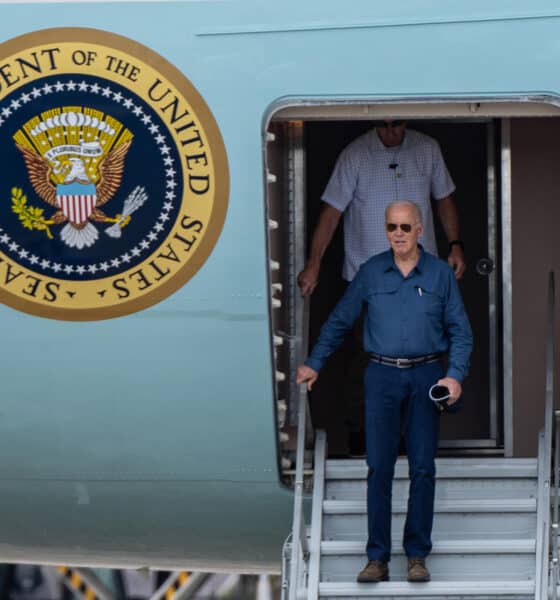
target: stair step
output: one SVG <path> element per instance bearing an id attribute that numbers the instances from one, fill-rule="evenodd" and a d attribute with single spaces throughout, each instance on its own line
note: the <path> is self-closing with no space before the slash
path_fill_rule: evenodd
<path id="1" fill-rule="evenodd" d="M 536 540 L 529 538 L 521 539 L 484 539 L 468 540 L 464 539 L 434 540 L 431 554 L 516 554 L 534 553 L 536 549 Z M 363 555 L 366 543 L 365 539 L 358 541 L 321 541 L 321 556 L 334 555 Z M 404 552 L 399 541 L 393 540 L 392 554 L 400 554 Z"/>
<path id="2" fill-rule="evenodd" d="M 489 512 L 496 513 L 519 512 L 534 512 L 536 509 L 536 498 L 518 499 L 507 499 L 493 498 L 483 500 L 479 499 L 469 500 L 443 500 L 435 502 L 435 513 L 470 513 Z M 357 500 L 346 501 L 332 500 L 325 500 L 323 503 L 323 510 L 324 514 L 366 514 L 366 502 Z M 393 501 L 392 513 L 405 513 L 407 509 L 407 503 L 402 501 Z"/>
<path id="3" fill-rule="evenodd" d="M 510 580 L 527 580 L 534 579 L 536 564 L 534 552 L 521 554 L 431 554 L 427 562 L 428 567 L 435 581 L 454 581 L 460 579 L 481 581 Z M 321 556 L 320 573 L 320 580 L 325 582 L 348 581 L 353 581 L 366 564 L 367 559 L 363 545 L 360 554 L 344 555 L 325 555 Z M 407 574 L 407 558 L 402 552 L 393 555 L 390 564 L 391 581 L 405 581 Z"/>
<path id="4" fill-rule="evenodd" d="M 535 535 L 536 527 L 536 514 L 528 512 L 508 512 L 503 514 L 489 513 L 439 513 L 434 520 L 432 537 L 434 541 L 449 539 L 513 539 L 530 538 Z M 323 519 L 323 540 L 331 540 L 362 541 L 367 531 L 367 518 L 366 513 L 360 514 L 324 514 Z M 402 541 L 402 533 L 404 529 L 405 513 L 400 513 L 392 517 L 392 530 Z"/>
<path id="5" fill-rule="evenodd" d="M 438 479 L 452 478 L 454 479 L 465 478 L 537 478 L 537 459 L 436 459 L 436 473 Z M 367 475 L 367 467 L 365 459 L 352 459 L 348 460 L 330 460 L 326 462 L 326 479 L 365 479 Z M 397 462 L 395 468 L 395 479 L 408 478 L 408 463 L 406 458 L 400 458 Z"/>
<path id="6" fill-rule="evenodd" d="M 405 600 L 410 597 L 430 599 L 439 597 L 444 598 L 499 598 L 503 600 L 526 599 L 534 597 L 535 587 L 534 581 L 528 580 L 487 581 L 481 582 L 469 580 L 448 582 L 434 581 L 427 583 L 390 582 L 374 584 L 362 584 L 347 582 L 319 583 L 319 596 L 323 598 L 376 597 L 392 598 L 392 600 Z"/>
<path id="7" fill-rule="evenodd" d="M 537 480 L 529 478 L 489 479 L 482 479 L 438 479 L 436 485 L 436 500 L 453 499 L 459 500 L 463 499 L 518 498 L 533 498 L 537 496 Z M 326 482 L 325 499 L 334 500 L 358 500 L 366 498 L 367 488 L 367 482 L 363 480 L 336 479 Z M 393 499 L 398 500 L 407 500 L 409 491 L 409 479 L 398 479 L 393 482 Z"/>

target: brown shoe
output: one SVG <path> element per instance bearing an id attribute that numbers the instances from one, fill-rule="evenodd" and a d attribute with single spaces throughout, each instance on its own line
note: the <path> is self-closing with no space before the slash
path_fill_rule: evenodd
<path id="1" fill-rule="evenodd" d="M 357 582 L 362 583 L 375 583 L 389 580 L 389 571 L 387 563 L 376 560 L 369 560 L 368 564 L 364 568 L 358 575 Z"/>
<path id="2" fill-rule="evenodd" d="M 408 574 L 407 578 L 409 582 L 428 582 L 431 578 L 429 570 L 426 567 L 424 558 L 416 557 L 408 558 Z"/>

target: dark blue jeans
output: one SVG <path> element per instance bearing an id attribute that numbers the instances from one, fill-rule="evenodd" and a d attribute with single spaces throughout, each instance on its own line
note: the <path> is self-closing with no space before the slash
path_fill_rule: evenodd
<path id="1" fill-rule="evenodd" d="M 408 557 L 426 557 L 430 552 L 435 486 L 435 456 L 437 451 L 439 432 L 439 413 L 429 398 L 428 392 L 431 385 L 443 376 L 442 365 L 438 362 L 407 369 L 401 369 L 369 362 L 365 376 L 365 395 L 367 464 L 369 468 L 367 487 L 368 529 L 367 555 L 370 560 L 389 561 L 391 548 L 392 485 L 401 429 L 405 437 L 408 456 L 410 485 L 407 516 L 404 531 L 403 546 Z"/>

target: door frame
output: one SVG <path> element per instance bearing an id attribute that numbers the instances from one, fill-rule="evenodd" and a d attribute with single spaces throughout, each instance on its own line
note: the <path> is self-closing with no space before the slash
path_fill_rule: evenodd
<path id="1" fill-rule="evenodd" d="M 497 209 L 500 208 L 501 242 L 501 290 L 497 278 L 499 273 L 495 267 L 489 285 L 489 314 L 494 324 L 490 326 L 490 364 L 490 440 L 453 440 L 445 447 L 459 449 L 468 447 L 477 452 L 502 453 L 507 457 L 513 456 L 512 329 L 512 260 L 510 117 L 560 116 L 560 101 L 556 96 L 544 95 L 449 98 L 445 97 L 385 98 L 366 97 L 337 99 L 333 98 L 284 98 L 272 103 L 263 114 L 263 158 L 266 166 L 266 135 L 270 121 L 347 120 L 370 120 L 394 117 L 413 119 L 464 118 L 492 119 L 498 122 L 500 130 L 500 193 L 498 198 L 497 165 L 495 159 L 493 133 L 488 135 L 488 207 L 493 239 L 488 240 L 489 257 L 498 265 Z M 498 391 L 501 382 L 502 421 L 500 424 L 499 397 Z M 500 307 L 502 319 L 501 336 L 496 316 Z M 502 344 L 501 363 L 499 359 L 499 339 Z M 500 436 L 500 425 L 504 430 Z"/>
<path id="2" fill-rule="evenodd" d="M 502 118 L 500 122 L 501 184 L 501 213 L 502 235 L 502 309 L 503 331 L 502 335 L 503 385 L 503 401 L 504 455 L 512 458 L 514 445 L 513 434 L 513 331 L 512 306 L 512 199 L 511 176 L 511 125 L 510 118 Z"/>

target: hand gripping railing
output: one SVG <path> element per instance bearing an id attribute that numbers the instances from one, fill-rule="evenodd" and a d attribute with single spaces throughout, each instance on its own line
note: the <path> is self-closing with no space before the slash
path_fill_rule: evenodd
<path id="1" fill-rule="evenodd" d="M 555 321 L 555 283 L 554 272 L 549 273 L 546 359 L 545 428 L 539 434 L 539 473 L 538 490 L 536 558 L 535 600 L 543 600 L 550 596 L 557 600 L 558 562 L 558 495 L 559 441 L 558 414 L 554 412 L 554 371 Z M 554 501 L 553 518 L 551 527 L 551 473 L 553 473 L 553 491 Z M 552 453 L 553 435 L 555 439 L 554 461 Z M 549 590 L 549 583 L 552 576 L 552 589 Z M 552 544 L 552 556 L 550 553 Z"/>

